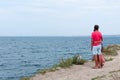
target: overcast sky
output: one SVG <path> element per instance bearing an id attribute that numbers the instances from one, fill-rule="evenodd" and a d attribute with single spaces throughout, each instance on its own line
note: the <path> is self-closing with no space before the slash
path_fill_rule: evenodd
<path id="1" fill-rule="evenodd" d="M 105 35 L 111 35 L 120 34 L 120 0 L 0 0 L 0 36 L 79 36 L 90 35 L 92 31 L 95 24 L 98 24 L 100 27 L 100 31 Z"/>

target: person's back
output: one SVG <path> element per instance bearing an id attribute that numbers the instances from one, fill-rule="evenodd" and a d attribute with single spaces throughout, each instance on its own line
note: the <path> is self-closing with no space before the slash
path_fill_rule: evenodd
<path id="1" fill-rule="evenodd" d="M 93 43 L 92 44 L 93 46 L 97 46 L 97 45 L 101 44 L 102 40 L 102 36 L 101 31 L 100 33 L 97 29 L 97 31 L 92 32 L 92 37 L 91 35 L 93 42 L 92 40 Z"/>

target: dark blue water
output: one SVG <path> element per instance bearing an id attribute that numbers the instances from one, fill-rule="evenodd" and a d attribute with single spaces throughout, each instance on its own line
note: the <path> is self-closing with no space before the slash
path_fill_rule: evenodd
<path id="1" fill-rule="evenodd" d="M 91 51 L 90 50 L 90 37 L 0 37 L 0 80 L 18 80 L 22 77 L 25 76 L 29 76 L 33 74 L 39 69 L 47 68 L 53 65 L 54 64 L 58 63 L 61 58 L 66 58 L 74 56 L 76 54 L 80 54 L 83 58 L 87 59 L 91 59 L 92 55 Z M 109 36 L 104 38 L 104 46 L 106 46 L 110 44 L 120 44 L 120 37 Z"/>

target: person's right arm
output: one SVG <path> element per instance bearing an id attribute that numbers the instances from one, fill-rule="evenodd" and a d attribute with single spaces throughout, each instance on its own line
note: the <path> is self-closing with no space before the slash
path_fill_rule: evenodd
<path id="1" fill-rule="evenodd" d="M 93 48 L 93 41 L 91 37 L 91 51 Z"/>
<path id="2" fill-rule="evenodd" d="M 93 32 L 91 35 L 91 51 L 93 48 Z"/>

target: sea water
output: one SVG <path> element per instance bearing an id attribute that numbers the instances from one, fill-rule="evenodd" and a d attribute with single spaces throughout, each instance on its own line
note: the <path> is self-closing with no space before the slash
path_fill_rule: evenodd
<path id="1" fill-rule="evenodd" d="M 34 74 L 38 69 L 41 69 L 50 67 L 55 64 L 59 62 L 60 59 L 64 58 L 68 58 L 73 56 L 77 54 L 78 54 L 82 56 L 82 58 L 89 60 L 92 58 L 92 53 L 90 49 L 90 44 L 91 40 L 90 37 L 86 36 L 87 37 L 0 37 L 0 80 L 20 80 L 20 78 L 26 76 L 30 76 Z M 104 40 L 103 45 L 106 46 L 112 44 L 120 44 L 120 36 L 107 36 L 103 38 L 105 39 Z"/>

